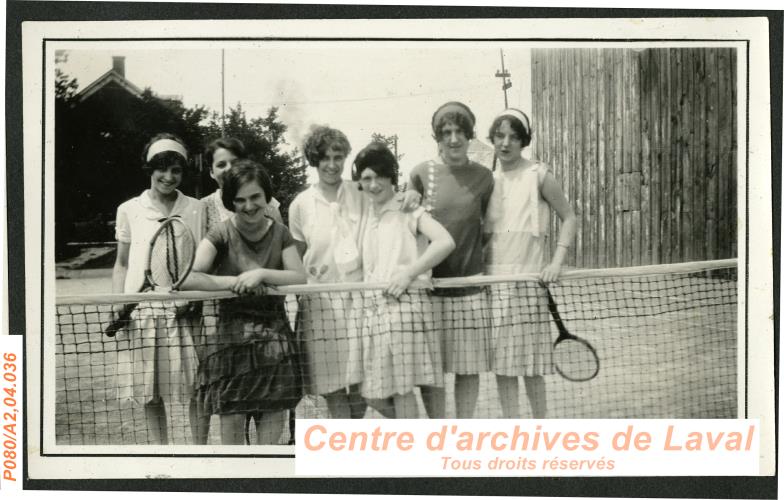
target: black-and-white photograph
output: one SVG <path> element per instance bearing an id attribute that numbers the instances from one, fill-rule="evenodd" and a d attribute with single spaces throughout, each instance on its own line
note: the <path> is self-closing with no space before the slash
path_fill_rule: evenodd
<path id="1" fill-rule="evenodd" d="M 56 438 L 61 444 L 290 444 L 294 418 L 734 418 L 738 416 L 737 313 L 737 48 L 720 44 L 700 46 L 528 48 L 518 43 L 454 44 L 261 42 L 256 47 L 186 50 L 83 47 L 55 52 L 55 237 L 57 265 Z M 180 300 L 177 293 L 131 302 L 119 295 L 163 288 L 219 293 Z M 449 278 L 448 287 L 429 287 L 430 278 Z"/>
<path id="2" fill-rule="evenodd" d="M 53 36 L 34 47 L 42 58 L 42 88 L 37 96 L 44 121 L 40 139 L 42 229 L 40 236 L 43 335 L 40 342 L 40 444 L 44 455 L 109 456 L 193 454 L 292 458 L 299 419 L 727 419 L 760 418 L 749 383 L 749 297 L 749 188 L 749 62 L 748 41 L 713 36 L 696 41 L 671 35 L 617 41 L 522 38 L 508 34 L 435 38 L 393 36 L 383 29 L 373 38 L 323 33 L 338 23 L 286 25 L 284 35 L 252 35 L 193 38 L 194 21 L 178 36 L 108 36 L 104 25 L 92 36 Z"/>

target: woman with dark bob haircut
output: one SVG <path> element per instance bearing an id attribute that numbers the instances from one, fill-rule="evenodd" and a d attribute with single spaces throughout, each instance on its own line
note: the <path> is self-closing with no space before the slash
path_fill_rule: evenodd
<path id="1" fill-rule="evenodd" d="M 195 422 L 197 418 L 196 404 L 192 399 L 197 366 L 197 355 L 193 338 L 199 333 L 200 319 L 194 314 L 175 314 L 187 306 L 186 302 L 175 301 L 176 307 L 162 309 L 143 302 L 132 313 L 130 326 L 119 334 L 118 338 L 127 341 L 129 347 L 118 352 L 118 365 L 121 369 L 118 378 L 120 399 L 130 399 L 144 406 L 147 431 L 151 444 L 168 444 L 166 406 L 176 402 L 190 401 L 189 417 L 196 442 Z M 116 224 L 117 254 L 112 277 L 112 289 L 114 293 L 138 293 L 143 285 L 145 264 L 150 240 L 160 226 L 160 220 L 171 216 L 179 216 L 198 241 L 204 235 L 205 207 L 196 199 L 186 196 L 178 190 L 188 166 L 188 151 L 182 140 L 170 133 L 162 133 L 153 137 L 143 149 L 141 170 L 149 180 L 150 187 L 137 196 L 121 204 L 117 210 Z"/>
<path id="2" fill-rule="evenodd" d="M 212 228 L 199 245 L 192 272 L 183 288 L 203 290 L 231 290 L 242 297 L 219 302 L 217 331 L 207 341 L 205 357 L 199 366 L 197 382 L 197 399 L 204 413 L 220 415 L 222 444 L 244 444 L 244 424 L 249 413 L 256 417 L 257 444 L 278 444 L 285 424 L 285 411 L 295 407 L 301 395 L 292 334 L 286 315 L 283 296 L 263 296 L 264 285 L 285 285 L 305 283 L 305 275 L 294 240 L 286 227 L 267 216 L 263 210 L 271 197 L 271 182 L 264 168 L 251 160 L 243 159 L 235 162 L 223 176 L 223 205 L 234 214 Z"/>
<path id="3" fill-rule="evenodd" d="M 439 340 L 433 331 L 431 300 L 424 289 L 407 289 L 415 279 L 428 279 L 433 266 L 443 261 L 455 246 L 450 234 L 422 208 L 406 213 L 399 209 L 403 197 L 396 192 L 398 162 L 394 155 L 383 143 L 372 142 L 359 153 L 354 163 L 354 173 L 370 203 L 367 226 L 363 238 L 362 253 L 365 281 L 389 283 L 384 291 L 367 291 L 363 295 L 361 330 L 363 378 L 361 393 L 371 406 L 388 418 L 418 418 L 418 407 L 414 389 L 418 386 L 425 393 L 443 389 L 443 370 Z"/>

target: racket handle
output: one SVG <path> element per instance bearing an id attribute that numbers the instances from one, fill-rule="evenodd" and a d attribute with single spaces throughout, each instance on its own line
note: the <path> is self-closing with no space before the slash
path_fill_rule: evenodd
<path id="1" fill-rule="evenodd" d="M 119 330 L 127 326 L 130 320 L 130 316 L 133 311 L 138 305 L 138 303 L 131 303 L 129 304 L 125 304 L 123 310 L 119 313 L 118 317 L 111 322 L 105 330 L 104 332 L 107 337 L 114 337 Z"/>

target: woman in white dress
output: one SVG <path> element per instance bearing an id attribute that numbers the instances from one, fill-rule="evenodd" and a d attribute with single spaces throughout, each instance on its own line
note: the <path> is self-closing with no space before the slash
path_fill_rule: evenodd
<path id="1" fill-rule="evenodd" d="M 485 253 L 486 273 L 494 274 L 540 273 L 541 280 L 546 283 L 557 280 L 564 259 L 576 233 L 577 219 L 558 182 L 545 164 L 522 157 L 522 150 L 530 144 L 532 135 L 529 119 L 521 110 L 507 109 L 496 117 L 490 128 L 489 136 L 501 166 L 494 174 L 495 185 L 487 212 L 484 228 L 486 245 Z M 547 411 L 544 375 L 552 373 L 552 344 L 546 294 L 537 282 L 503 283 L 492 287 L 492 302 L 493 348 L 491 354 L 492 368 L 495 373 L 503 415 L 507 418 L 520 418 L 518 395 L 518 377 L 522 375 L 534 418 L 545 418 Z M 556 250 L 552 257 L 548 256 L 548 226 L 551 210 L 555 211 L 562 222 Z"/>
<path id="2" fill-rule="evenodd" d="M 142 303 L 132 313 L 130 326 L 118 333 L 117 339 L 121 346 L 128 345 L 118 353 L 118 371 L 119 395 L 121 399 L 130 399 L 144 406 L 149 444 L 168 444 L 168 435 L 166 417 L 166 405 L 175 402 L 190 402 L 190 413 L 192 429 L 196 418 L 195 405 L 192 398 L 197 366 L 197 358 L 192 336 L 201 328 L 198 314 L 180 314 L 183 305 L 178 302 L 161 307 Z M 144 147 L 142 171 L 150 178 L 150 188 L 119 206 L 116 220 L 117 258 L 113 269 L 112 288 L 114 293 L 138 293 L 144 281 L 144 270 L 148 244 L 163 218 L 179 215 L 198 241 L 203 237 L 205 226 L 205 206 L 196 199 L 184 195 L 178 189 L 187 166 L 188 152 L 180 139 L 170 134 L 158 134 Z"/>
<path id="3" fill-rule="evenodd" d="M 367 203 L 355 183 L 342 179 L 345 160 L 351 149 L 348 139 L 341 131 L 324 126 L 317 126 L 312 129 L 306 138 L 303 149 L 308 162 L 317 169 L 318 181 L 295 198 L 289 208 L 289 227 L 302 258 L 309 283 L 359 282 L 363 279 L 359 250 L 363 218 Z M 367 407 L 359 394 L 359 384 L 361 380 L 360 349 L 352 294 L 347 292 L 303 295 L 300 299 L 299 329 L 303 338 L 303 354 L 307 392 L 325 397 L 331 418 L 362 418 Z"/>

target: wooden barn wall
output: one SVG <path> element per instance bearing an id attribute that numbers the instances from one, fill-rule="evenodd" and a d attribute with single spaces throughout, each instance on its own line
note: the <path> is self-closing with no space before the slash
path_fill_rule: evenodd
<path id="1" fill-rule="evenodd" d="M 537 49 L 532 51 L 534 156 L 550 165 L 581 221 L 576 240 L 569 252 L 568 264 L 587 268 L 627 266 L 737 257 L 736 194 L 737 149 L 736 138 L 736 53 L 731 48 L 655 48 L 642 50 L 620 49 Z M 552 234 L 558 230 L 557 218 L 553 215 Z M 549 238 L 554 250 L 556 237 Z"/>

